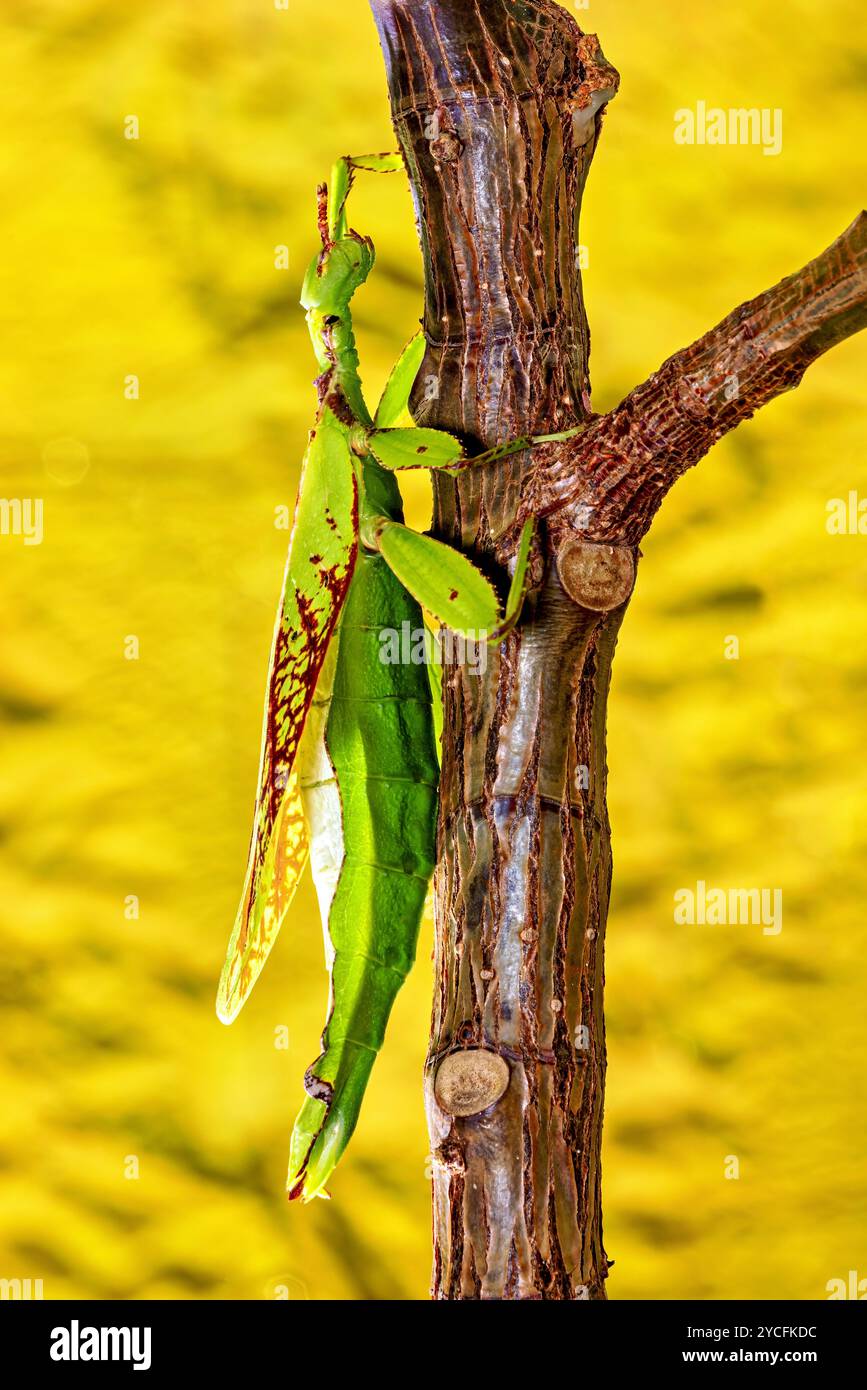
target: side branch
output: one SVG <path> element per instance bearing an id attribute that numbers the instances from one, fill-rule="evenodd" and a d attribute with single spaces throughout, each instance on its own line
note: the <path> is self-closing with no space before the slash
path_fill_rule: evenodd
<path id="1" fill-rule="evenodd" d="M 567 444 L 545 444 L 533 452 L 534 468 L 522 501 L 521 514 L 551 517 L 554 532 L 581 530 L 588 539 L 623 545 L 638 545 L 671 485 L 708 452 L 715 442 L 779 394 L 797 386 L 809 365 L 832 347 L 867 326 L 867 213 L 861 213 L 837 241 L 799 272 L 739 308 L 701 339 L 672 357 L 609 414 L 596 418 L 580 436 Z"/>

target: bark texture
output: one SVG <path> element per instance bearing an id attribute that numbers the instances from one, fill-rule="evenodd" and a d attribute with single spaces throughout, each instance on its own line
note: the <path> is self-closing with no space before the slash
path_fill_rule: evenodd
<path id="1" fill-rule="evenodd" d="M 605 709 L 611 662 L 621 614 L 586 613 L 565 595 L 554 567 L 540 554 L 531 618 L 492 655 L 484 676 L 453 667 L 446 678 L 439 860 L 436 878 L 436 994 L 426 1085 L 434 1164 L 435 1298 L 601 1298 L 606 1274 L 599 1194 L 605 1047 L 602 1003 L 604 930 L 611 872 L 610 837 L 605 796 Z M 454 430 L 487 447 L 519 435 L 563 428 L 589 412 L 588 333 L 576 254 L 578 210 L 598 131 L 597 107 L 619 80 L 597 47 L 556 4 L 410 0 L 373 4 L 388 65 L 394 119 L 415 191 L 426 274 L 425 332 L 429 346 L 413 405 L 418 422 Z M 525 455 L 436 483 L 434 533 L 468 551 L 487 569 L 505 560 L 529 460 Z M 493 1048 L 509 1062 L 512 1081 L 504 1099 L 480 1116 L 454 1118 L 441 1111 L 432 1086 L 437 1067 L 450 1050 L 467 1046 Z"/>
<path id="2" fill-rule="evenodd" d="M 574 524 L 578 517 L 592 517 L 591 534 L 600 541 L 638 544 L 672 484 L 722 437 L 778 395 L 799 385 L 808 367 L 830 348 L 867 326 L 867 214 L 862 212 L 829 248 L 799 272 L 740 307 L 702 338 L 670 359 L 608 415 L 596 418 L 581 437 L 566 445 L 543 445 L 536 448 L 521 513 L 557 516 L 558 525 Z"/>
<path id="3" fill-rule="evenodd" d="M 491 573 L 509 563 L 523 517 L 544 516 L 534 562 L 535 585 L 522 622 L 476 677 L 465 666 L 445 671 L 443 760 L 435 909 L 435 995 L 425 1089 L 434 1163 L 434 1297 L 442 1299 L 604 1299 L 608 1263 L 601 1234 L 600 1163 L 605 1068 L 604 941 L 611 876 L 605 733 L 611 665 L 642 537 L 666 489 L 726 431 L 800 377 L 810 360 L 865 322 L 864 218 L 810 268 L 749 305 L 665 366 L 606 418 L 591 415 L 588 336 L 577 257 L 578 213 L 605 106 L 619 82 L 595 40 L 552 0 L 371 0 L 386 62 L 394 122 L 412 181 L 425 267 L 425 354 L 412 405 L 418 423 L 451 429 L 481 447 L 583 424 L 586 432 L 566 445 L 552 444 L 435 483 L 434 534 L 468 552 Z M 434 1080 L 445 1057 L 468 1048 L 494 1050 L 510 1067 L 506 1094 L 479 1115 L 449 1115 L 438 1102 Z"/>

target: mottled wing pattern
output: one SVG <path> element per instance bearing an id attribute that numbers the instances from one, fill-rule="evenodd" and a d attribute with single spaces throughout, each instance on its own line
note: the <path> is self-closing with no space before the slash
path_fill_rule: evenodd
<path id="1" fill-rule="evenodd" d="M 296 755 L 328 648 L 349 588 L 357 553 L 358 510 L 357 489 L 346 430 L 327 408 L 311 433 L 304 464 L 282 599 L 273 642 L 253 836 L 243 896 L 231 938 L 218 992 L 217 1008 L 220 1019 L 228 1024 L 236 1017 L 253 988 L 288 911 L 307 856 L 303 816 L 295 768 Z"/>

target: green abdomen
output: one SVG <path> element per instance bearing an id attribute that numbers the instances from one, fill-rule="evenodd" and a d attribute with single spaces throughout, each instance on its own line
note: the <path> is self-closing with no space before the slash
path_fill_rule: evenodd
<path id="1" fill-rule="evenodd" d="M 331 1009 L 323 1037 L 323 1053 L 307 1074 L 308 1097 L 293 1134 L 289 1189 L 303 1181 L 303 1195 L 308 1199 L 321 1189 L 351 1137 L 375 1057 L 381 1046 L 393 1002 L 414 960 L 427 891 L 434 864 L 439 775 L 428 672 L 424 664 L 384 664 L 382 654 L 395 654 L 390 634 L 413 636 L 423 627 L 421 610 L 378 555 L 360 554 L 341 622 L 332 700 L 324 737 L 340 796 L 343 856 L 328 922 L 332 961 Z M 403 640 L 404 653 L 419 644 Z"/>

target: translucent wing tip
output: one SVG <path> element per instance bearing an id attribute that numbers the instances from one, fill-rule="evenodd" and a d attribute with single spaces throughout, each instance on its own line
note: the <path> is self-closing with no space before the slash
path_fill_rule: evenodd
<path id="1" fill-rule="evenodd" d="M 297 775 L 293 770 L 271 833 L 265 840 L 265 852 L 261 861 L 257 859 L 254 845 L 241 903 L 232 932 L 218 987 L 216 1009 L 219 1020 L 228 1026 L 237 1017 L 254 988 L 291 906 L 309 854 L 309 848 Z"/>
<path id="2" fill-rule="evenodd" d="M 232 1024 L 241 1011 L 250 991 L 243 992 L 240 988 L 240 962 L 236 956 L 229 956 L 224 964 L 218 987 L 216 1002 L 216 1011 L 219 1021 L 227 1026 Z"/>
<path id="3" fill-rule="evenodd" d="M 216 1002 L 216 1012 L 218 1020 L 224 1025 L 231 1026 L 243 1006 L 243 1001 L 235 1004 L 228 992 L 224 987 L 221 979 Z"/>
<path id="4" fill-rule="evenodd" d="M 250 966 L 250 938 L 254 905 L 251 901 L 251 866 L 248 871 L 243 898 L 233 928 L 219 981 L 216 1000 L 216 1013 L 220 1022 L 228 1026 L 236 1019 L 248 997 L 258 975 L 258 971 L 251 977 L 249 970 L 246 988 L 244 982 L 245 965 Z"/>

